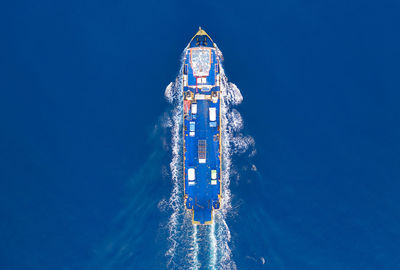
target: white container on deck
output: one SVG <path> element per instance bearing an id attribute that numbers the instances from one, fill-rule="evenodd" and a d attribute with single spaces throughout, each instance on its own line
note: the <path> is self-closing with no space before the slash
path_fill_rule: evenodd
<path id="1" fill-rule="evenodd" d="M 211 170 L 211 179 L 213 179 L 213 180 L 217 178 L 217 171 L 215 170 Z"/>
<path id="2" fill-rule="evenodd" d="M 193 137 L 194 135 L 195 137 L 195 123 L 194 121 L 190 121 L 189 126 L 189 135 Z"/>
<path id="3" fill-rule="evenodd" d="M 197 114 L 197 104 L 196 103 L 192 103 L 191 108 L 192 115 L 193 114 Z"/>
<path id="4" fill-rule="evenodd" d="M 195 169 L 193 168 L 189 168 L 188 171 L 188 180 L 190 181 L 194 181 L 195 179 Z"/>
<path id="5" fill-rule="evenodd" d="M 209 119 L 212 123 L 212 121 L 216 121 L 216 109 L 215 107 L 211 107 L 210 109 L 209 107 Z"/>

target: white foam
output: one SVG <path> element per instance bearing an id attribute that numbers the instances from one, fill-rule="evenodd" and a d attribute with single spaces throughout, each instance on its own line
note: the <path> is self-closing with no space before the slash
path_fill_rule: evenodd
<path id="1" fill-rule="evenodd" d="M 201 266 L 198 259 L 199 253 L 199 247 L 197 233 L 197 225 L 192 225 L 193 232 L 192 234 L 193 252 L 192 257 L 191 255 L 192 261 L 192 265 L 191 269 L 196 270 L 200 268 Z"/>
<path id="2" fill-rule="evenodd" d="M 216 269 L 217 259 L 217 250 L 218 246 L 217 245 L 217 241 L 215 233 L 215 222 L 211 225 L 210 226 L 209 236 L 210 250 L 210 258 L 209 269 L 215 270 Z"/>
<path id="3" fill-rule="evenodd" d="M 176 94 L 181 88 L 180 80 L 181 76 L 178 76 L 175 83 L 170 83 L 165 91 L 165 95 L 169 101 L 175 105 L 175 108 L 172 110 L 169 125 L 171 129 L 171 139 L 172 159 L 170 165 L 172 184 L 172 189 L 168 204 L 172 211 L 168 223 L 169 237 L 168 235 L 169 247 L 165 255 L 169 257 L 167 265 L 173 268 L 176 251 L 178 245 L 179 225 L 183 210 L 182 206 L 183 206 L 182 194 L 183 186 L 181 174 L 182 174 L 182 155 L 181 151 L 182 139 L 181 135 L 182 121 L 182 104 L 179 100 L 179 95 Z"/>

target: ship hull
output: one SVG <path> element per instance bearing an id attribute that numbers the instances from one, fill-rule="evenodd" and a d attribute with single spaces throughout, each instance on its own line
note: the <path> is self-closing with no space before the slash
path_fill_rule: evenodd
<path id="1" fill-rule="evenodd" d="M 182 82 L 183 86 L 183 166 L 185 207 L 192 211 L 192 224 L 212 224 L 214 211 L 220 207 L 222 166 L 221 165 L 221 113 L 220 68 L 220 61 L 214 44 L 211 39 L 201 28 L 191 41 L 185 53 Z"/>

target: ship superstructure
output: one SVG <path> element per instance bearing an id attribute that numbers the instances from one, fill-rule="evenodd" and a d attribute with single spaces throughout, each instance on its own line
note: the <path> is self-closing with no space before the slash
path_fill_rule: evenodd
<path id="1" fill-rule="evenodd" d="M 213 220 L 213 210 L 219 209 L 220 205 L 221 191 L 221 124 L 220 109 L 221 105 L 220 76 L 220 61 L 216 47 L 208 34 L 200 28 L 189 44 L 184 57 L 183 76 L 183 136 L 184 186 L 185 206 L 192 211 L 192 218 L 193 224 L 212 224 Z"/>

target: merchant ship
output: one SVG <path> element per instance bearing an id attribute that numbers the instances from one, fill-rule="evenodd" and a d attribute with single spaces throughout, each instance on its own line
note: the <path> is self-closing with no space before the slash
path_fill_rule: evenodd
<path id="1" fill-rule="evenodd" d="M 192 224 L 213 224 L 214 209 L 220 209 L 221 189 L 221 175 L 222 171 L 221 162 L 221 116 L 220 61 L 216 46 L 208 34 L 199 27 L 199 30 L 189 43 L 184 56 L 182 83 L 183 84 L 183 158 L 184 200 L 186 209 L 192 210 Z"/>

